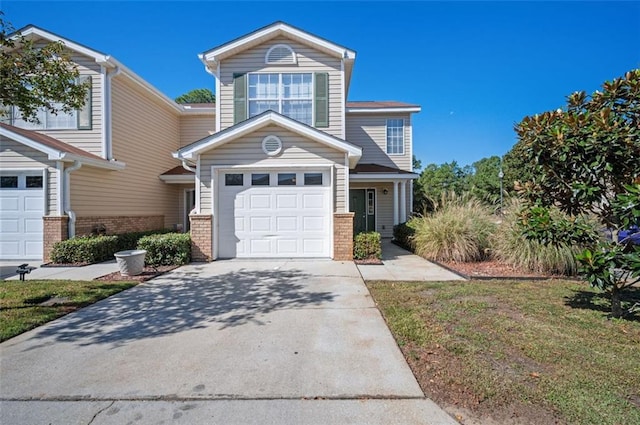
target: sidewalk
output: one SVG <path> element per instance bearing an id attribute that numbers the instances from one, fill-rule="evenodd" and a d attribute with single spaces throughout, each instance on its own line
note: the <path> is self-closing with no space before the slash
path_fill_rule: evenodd
<path id="1" fill-rule="evenodd" d="M 375 280 L 398 281 L 442 281 L 465 280 L 464 278 L 422 258 L 392 243 L 390 239 L 383 239 L 382 244 L 382 257 L 383 265 L 359 265 L 357 266 L 362 276 L 365 281 Z"/>
<path id="2" fill-rule="evenodd" d="M 115 260 L 111 261 L 79 267 L 41 267 L 42 263 L 38 261 L 26 261 L 29 265 L 37 268 L 30 273 L 25 275 L 25 280 L 43 280 L 47 279 L 66 280 L 91 280 L 119 270 Z M 16 280 L 20 278 L 16 272 L 17 267 L 24 262 L 16 261 L 0 261 L 0 279 L 7 280 Z"/>

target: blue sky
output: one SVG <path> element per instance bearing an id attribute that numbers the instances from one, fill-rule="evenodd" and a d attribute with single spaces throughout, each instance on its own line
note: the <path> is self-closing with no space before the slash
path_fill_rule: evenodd
<path id="1" fill-rule="evenodd" d="M 395 100 L 421 104 L 423 110 L 414 118 L 414 153 L 424 164 L 456 161 L 464 166 L 485 157 L 505 154 L 516 141 L 513 126 L 526 116 L 563 106 L 566 96 L 576 90 L 595 91 L 604 82 L 640 66 L 640 2 L 242 2 L 60 2 L 56 1 L 40 2 L 0 0 L 0 8 L 16 29 L 31 23 L 113 56 L 172 98 L 195 88 L 215 88 L 213 77 L 205 72 L 197 54 L 277 20 L 281 20 L 355 50 L 357 54 L 349 100 Z"/>

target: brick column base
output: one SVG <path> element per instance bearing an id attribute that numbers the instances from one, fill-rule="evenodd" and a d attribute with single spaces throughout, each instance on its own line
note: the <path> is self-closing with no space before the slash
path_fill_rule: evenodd
<path id="1" fill-rule="evenodd" d="M 334 238 L 333 259 L 337 261 L 353 261 L 353 224 L 354 212 L 348 213 L 335 213 L 333 224 Z"/>
<path id="2" fill-rule="evenodd" d="M 54 244 L 57 242 L 68 239 L 68 216 L 43 216 L 43 263 L 51 262 L 50 257 Z"/>
<path id="3" fill-rule="evenodd" d="M 212 261 L 213 255 L 213 246 L 212 242 L 213 238 L 212 229 L 212 215 L 190 215 L 191 251 L 191 255 L 192 261 L 201 261 L 208 262 Z"/>

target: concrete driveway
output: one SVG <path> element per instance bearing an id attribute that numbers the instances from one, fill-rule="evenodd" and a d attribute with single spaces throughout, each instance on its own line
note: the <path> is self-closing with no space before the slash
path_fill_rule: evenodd
<path id="1" fill-rule="evenodd" d="M 0 423 L 90 423 L 95 424 L 166 423 L 397 423 L 446 424 L 457 423 L 424 396 L 371 299 L 354 264 L 325 261 L 224 261 L 187 266 L 0 344 Z"/>

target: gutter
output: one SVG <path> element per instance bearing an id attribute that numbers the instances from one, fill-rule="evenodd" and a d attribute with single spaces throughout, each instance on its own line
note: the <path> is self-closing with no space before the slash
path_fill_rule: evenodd
<path id="1" fill-rule="evenodd" d="M 71 208 L 70 183 L 70 174 L 75 171 L 82 167 L 82 163 L 75 161 L 72 166 L 65 169 L 63 173 L 64 177 L 64 212 L 69 216 L 68 231 L 68 238 L 71 239 L 75 237 L 75 232 L 76 214 Z"/>

